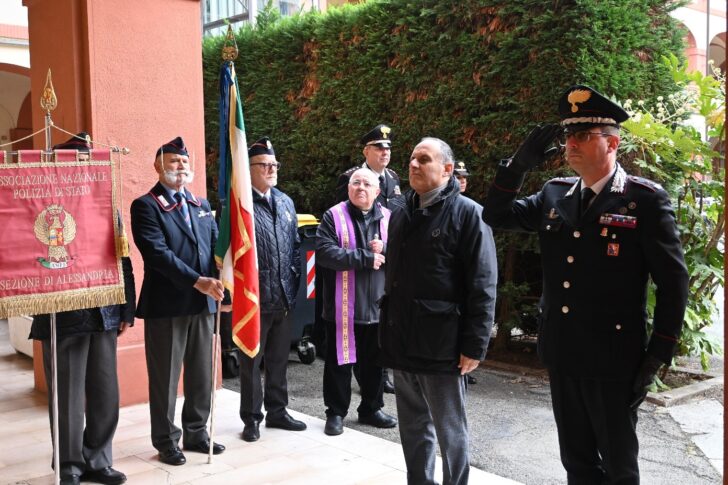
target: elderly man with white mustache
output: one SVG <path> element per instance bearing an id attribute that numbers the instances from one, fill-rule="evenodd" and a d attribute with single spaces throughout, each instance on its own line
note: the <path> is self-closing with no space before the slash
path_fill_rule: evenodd
<path id="1" fill-rule="evenodd" d="M 223 299 L 223 284 L 217 279 L 213 252 L 218 232 L 208 201 L 194 196 L 186 187 L 194 178 L 184 141 L 178 137 L 157 149 L 154 166 L 160 180 L 149 192 L 133 201 L 130 212 L 134 241 L 144 260 L 144 279 L 135 316 L 144 319 L 145 344 L 149 386 L 152 444 L 159 452 L 159 460 L 170 465 L 183 465 L 187 460 L 178 445 L 181 436 L 185 450 L 204 453 L 212 446 L 214 454 L 223 453 L 224 446 L 210 442 L 206 427 L 210 406 L 212 333 L 216 302 Z M 185 401 L 182 413 L 182 430 L 174 425 L 174 417 L 178 383 L 183 363 Z"/>

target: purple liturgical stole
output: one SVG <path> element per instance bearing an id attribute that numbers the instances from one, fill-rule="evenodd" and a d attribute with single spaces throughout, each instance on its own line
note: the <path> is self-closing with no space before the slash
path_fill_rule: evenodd
<path id="1" fill-rule="evenodd" d="M 355 272 L 350 270 L 336 272 L 335 293 L 335 314 L 337 361 L 339 365 L 356 363 L 356 347 L 354 330 L 355 288 Z M 344 249 L 356 249 L 356 235 L 353 222 L 346 206 L 347 202 L 342 202 L 331 208 L 340 247 Z M 381 240 L 386 244 L 388 237 L 388 225 L 391 213 L 389 210 L 380 206 L 383 216 L 380 222 L 380 232 Z"/>

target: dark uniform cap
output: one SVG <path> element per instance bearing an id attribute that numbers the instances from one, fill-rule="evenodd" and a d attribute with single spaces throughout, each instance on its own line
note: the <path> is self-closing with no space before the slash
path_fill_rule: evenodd
<path id="1" fill-rule="evenodd" d="M 275 156 L 275 154 L 272 143 L 268 137 L 263 137 L 252 144 L 248 149 L 248 158 L 258 155 L 271 155 Z"/>
<path id="2" fill-rule="evenodd" d="M 590 87 L 583 85 L 576 85 L 567 89 L 560 99 L 558 108 L 561 124 L 564 128 L 584 129 L 596 125 L 606 125 L 617 126 L 629 118 L 628 113 L 621 107 Z"/>
<path id="3" fill-rule="evenodd" d="M 90 136 L 85 132 L 80 132 L 65 142 L 60 144 L 54 145 L 53 148 L 54 150 L 61 149 L 74 149 L 81 152 L 89 153 L 91 147 L 90 144 Z"/>
<path id="4" fill-rule="evenodd" d="M 184 156 L 188 156 L 188 151 L 187 153 L 186 147 L 181 137 L 177 137 L 163 145 L 158 149 L 156 153 L 156 157 L 163 153 L 183 155 Z"/>
<path id="5" fill-rule="evenodd" d="M 371 145 L 375 145 L 384 148 L 391 148 L 392 135 L 390 127 L 381 123 L 361 138 L 361 143 L 366 146 Z"/>
<path id="6" fill-rule="evenodd" d="M 469 173 L 466 168 L 464 162 L 456 162 L 456 166 L 457 166 L 454 170 L 454 175 L 457 176 L 468 177 Z"/>

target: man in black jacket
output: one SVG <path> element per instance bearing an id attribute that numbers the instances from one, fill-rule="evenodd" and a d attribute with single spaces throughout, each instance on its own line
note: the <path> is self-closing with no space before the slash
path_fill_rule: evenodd
<path id="1" fill-rule="evenodd" d="M 485 357 L 493 321 L 497 273 L 496 253 L 490 228 L 481 220 L 482 206 L 460 194 L 458 181 L 453 177 L 454 162 L 452 151 L 446 143 L 436 138 L 425 138 L 414 148 L 409 165 L 410 191 L 405 195 L 406 207 L 392 213 L 387 254 L 385 293 L 379 327 L 382 363 L 394 369 L 396 396 L 400 433 L 408 474 L 408 483 L 434 484 L 436 445 L 439 441 L 443 464 L 443 484 L 466 484 L 469 476 L 468 433 L 465 409 L 465 375 L 474 370 Z"/>
<path id="2" fill-rule="evenodd" d="M 260 350 L 254 359 L 242 353 L 240 361 L 240 375 L 241 389 L 240 416 L 244 424 L 242 439 L 251 443 L 259 439 L 259 423 L 263 420 L 262 405 L 266 410 L 266 426 L 294 431 L 306 430 L 306 424 L 291 417 L 286 410 L 288 399 L 286 372 L 290 347 L 290 324 L 285 316 L 293 309 L 300 279 L 300 240 L 297 230 L 297 216 L 293 201 L 285 194 L 275 188 L 280 163 L 276 159 L 273 147 L 269 139 L 265 137 L 251 145 L 248 151 L 253 192 L 256 249 L 258 259 L 260 306 Z M 265 393 L 261 384 L 261 359 L 264 363 L 265 380 Z"/>
<path id="3" fill-rule="evenodd" d="M 389 219 L 392 212 L 375 202 L 380 190 L 378 177 L 368 169 L 358 169 L 351 175 L 348 186 L 349 200 L 336 205 L 325 212 L 317 231 L 316 246 L 316 261 L 320 268 L 319 277 L 323 278 L 323 308 L 322 317 L 325 322 L 327 349 L 324 371 L 323 390 L 327 419 L 324 433 L 337 436 L 343 432 L 343 419 L 347 414 L 351 398 L 351 376 L 354 363 L 358 364 L 361 393 L 361 403 L 358 408 L 359 422 L 381 428 L 396 427 L 397 420 L 383 412 L 382 368 L 375 362 L 377 351 L 377 329 L 379 321 L 379 301 L 384 291 L 384 268 Z"/>
<path id="4" fill-rule="evenodd" d="M 559 436 L 561 457 L 570 484 L 639 484 L 637 410 L 661 363 L 669 364 L 680 334 L 687 297 L 688 277 L 673 211 L 667 193 L 654 182 L 627 174 L 616 161 L 620 140 L 619 126 L 629 115 L 619 106 L 586 85 L 569 87 L 558 102 L 561 124 L 535 128 L 512 157 L 501 162 L 485 203 L 484 220 L 495 227 L 538 233 L 543 269 L 543 294 L 541 299 L 538 347 L 539 356 L 549 371 L 554 414 Z M 580 177 L 552 179 L 537 194 L 515 200 L 528 170 L 540 164 L 557 149 L 549 148 L 560 135 L 568 164 Z M 647 278 L 651 278 L 657 287 L 652 334 L 647 338 Z"/>
<path id="5" fill-rule="evenodd" d="M 117 337 L 134 323 L 136 293 L 131 261 L 128 257 L 121 258 L 126 304 L 61 312 L 56 314 L 58 405 L 60 484 L 65 485 L 79 484 L 80 480 L 110 484 L 120 484 L 126 482 L 126 476 L 113 468 L 112 442 L 119 419 L 119 393 L 117 371 Z M 34 316 L 30 338 L 42 341 L 44 371 L 49 390 L 52 388 L 52 368 L 50 314 Z M 52 149 L 76 149 L 79 159 L 87 159 L 90 148 L 87 133 L 81 132 L 64 143 L 56 145 Z M 51 395 L 49 391 L 49 417 L 53 420 Z"/>

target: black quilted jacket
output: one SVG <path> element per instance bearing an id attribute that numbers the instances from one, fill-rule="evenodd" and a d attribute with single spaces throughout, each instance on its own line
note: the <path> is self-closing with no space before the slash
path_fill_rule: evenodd
<path id="1" fill-rule="evenodd" d="M 260 291 L 260 308 L 263 313 L 291 310 L 295 307 L 295 300 L 300 281 L 300 240 L 297 228 L 297 217 L 293 201 L 279 190 L 271 188 L 273 208 L 270 208 L 264 197 L 253 191 L 255 225 Z"/>

